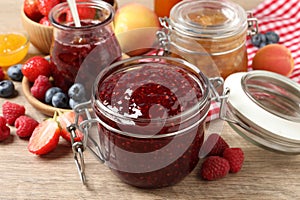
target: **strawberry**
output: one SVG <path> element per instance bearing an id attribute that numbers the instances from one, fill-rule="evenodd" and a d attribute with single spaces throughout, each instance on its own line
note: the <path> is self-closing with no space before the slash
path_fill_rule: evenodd
<path id="1" fill-rule="evenodd" d="M 2 110 L 3 116 L 4 116 L 6 120 L 9 125 L 14 125 L 16 119 L 21 116 L 25 114 L 25 107 L 21 105 L 15 103 L 9 102 L 11 101 L 6 101 L 2 106 Z"/>
<path id="2" fill-rule="evenodd" d="M 55 113 L 53 118 L 51 118 L 47 119 L 40 123 L 34 130 L 29 140 L 28 147 L 29 152 L 30 152 L 37 155 L 43 155 L 55 149 L 58 144 L 61 130 L 56 120 L 56 115 Z"/>
<path id="3" fill-rule="evenodd" d="M 33 96 L 36 98 L 41 101 L 44 101 L 45 97 L 45 95 L 48 89 L 52 87 L 52 86 L 51 82 L 50 82 L 48 77 L 41 75 L 39 75 L 34 82 L 34 83 L 30 90 Z"/>
<path id="4" fill-rule="evenodd" d="M 244 160 L 244 154 L 241 148 L 228 148 L 224 150 L 223 155 L 224 158 L 227 159 L 230 165 L 230 172 L 232 173 L 236 173 L 240 171 L 242 167 Z"/>
<path id="5" fill-rule="evenodd" d="M 51 9 L 56 5 L 60 3 L 60 0 L 36 0 L 38 1 L 37 4 L 38 8 L 40 12 L 41 13 L 45 16 L 48 16 Z"/>
<path id="6" fill-rule="evenodd" d="M 51 24 L 48 17 L 46 16 L 42 18 L 41 19 L 39 22 L 41 24 L 47 26 L 51 26 Z"/>
<path id="7" fill-rule="evenodd" d="M 0 66 L 0 81 L 4 80 L 5 79 L 5 75 L 3 70 Z"/>
<path id="8" fill-rule="evenodd" d="M 51 70 L 51 66 L 49 62 L 43 57 L 39 56 L 35 56 L 31 58 L 30 58 L 26 61 L 22 67 L 22 71 L 23 75 L 27 77 L 27 78 L 30 82 L 34 82 L 36 78 L 40 75 L 45 75 L 43 76 L 49 77 L 51 73 L 50 68 Z"/>
<path id="9" fill-rule="evenodd" d="M 223 155 L 223 151 L 227 148 L 229 148 L 229 146 L 223 138 L 219 135 L 215 133 L 212 134 L 211 133 L 203 145 L 201 149 L 201 154 L 205 156 L 221 156 Z"/>
<path id="10" fill-rule="evenodd" d="M 200 174 L 203 179 L 208 180 L 216 180 L 225 177 L 228 173 L 230 169 L 230 167 L 229 162 L 225 159 L 219 156 L 209 156 L 203 163 L 200 170 Z"/>
<path id="11" fill-rule="evenodd" d="M 6 140 L 10 135 L 10 129 L 7 125 L 6 127 L 6 119 L 4 117 L 0 116 L 0 142 Z"/>
<path id="12" fill-rule="evenodd" d="M 22 138 L 29 137 L 31 136 L 33 131 L 35 128 L 39 123 L 34 119 L 30 117 L 24 115 L 19 117 L 18 117 L 15 122 L 15 127 L 17 128 L 16 133 L 18 136 Z"/>
<path id="13" fill-rule="evenodd" d="M 24 0 L 24 8 L 23 6 L 24 11 L 27 16 L 27 17 L 36 22 L 38 22 L 43 16 L 38 9 L 37 0 Z"/>
<path id="14" fill-rule="evenodd" d="M 68 112 L 60 113 L 57 119 L 61 127 L 61 136 L 66 140 L 70 142 L 71 142 L 71 139 L 70 134 L 67 129 L 68 126 L 75 123 L 75 112 L 73 111 L 66 111 Z M 81 141 L 81 140 L 83 137 L 83 133 L 78 130 L 75 131 L 77 138 L 76 136 L 75 141 Z M 79 118 L 79 122 L 83 121 L 82 118 Z"/>
<path id="15" fill-rule="evenodd" d="M 80 20 L 90 19 L 94 19 L 94 18 L 96 14 L 96 10 L 93 8 L 89 8 L 85 7 L 77 6 L 78 13 Z M 73 18 L 70 10 L 69 8 L 66 12 L 66 21 L 69 22 L 73 22 Z"/>

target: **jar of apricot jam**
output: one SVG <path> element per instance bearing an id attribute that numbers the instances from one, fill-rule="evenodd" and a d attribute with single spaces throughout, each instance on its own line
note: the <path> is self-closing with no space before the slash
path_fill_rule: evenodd
<path id="1" fill-rule="evenodd" d="M 79 125 L 82 131 L 92 122 L 97 122 L 98 131 L 86 133 L 88 137 L 87 145 L 111 170 L 116 176 L 126 183 L 141 188 L 158 188 L 173 185 L 185 178 L 196 166 L 199 160 L 199 153 L 204 137 L 204 123 L 207 116 L 212 98 L 211 82 L 202 73 L 197 67 L 181 59 L 161 56 L 144 56 L 129 58 L 115 63 L 101 71 L 94 84 L 91 101 L 76 107 L 75 112 L 83 116 L 91 116 L 87 112 L 91 106 L 95 119 L 88 119 Z"/>
<path id="2" fill-rule="evenodd" d="M 94 80 L 99 72 L 104 68 L 121 57 L 121 50 L 119 44 L 113 31 L 113 26 L 112 22 L 114 17 L 115 12 L 112 6 L 108 3 L 104 1 L 90 1 L 86 2 L 77 2 L 77 7 L 80 19 L 80 26 L 75 26 L 70 10 L 67 3 L 63 3 L 59 4 L 52 9 L 49 15 L 49 19 L 54 28 L 53 33 L 53 37 L 54 37 L 50 51 L 51 61 L 53 65 L 53 76 L 55 85 L 62 88 L 63 90 L 67 90 L 74 82 L 79 82 L 83 84 L 88 88 L 91 88 Z"/>
<path id="3" fill-rule="evenodd" d="M 187 0 L 178 3 L 172 8 L 169 18 L 160 18 L 161 25 L 164 27 L 167 35 L 164 45 L 171 54 L 171 55 L 181 57 L 194 64 L 202 70 L 204 74 L 210 77 L 221 75 L 224 79 L 229 75 L 236 72 L 247 71 L 247 52 L 245 43 L 248 35 L 257 33 L 257 24 L 256 19 L 246 13 L 244 9 L 235 3 L 225 0 Z"/>

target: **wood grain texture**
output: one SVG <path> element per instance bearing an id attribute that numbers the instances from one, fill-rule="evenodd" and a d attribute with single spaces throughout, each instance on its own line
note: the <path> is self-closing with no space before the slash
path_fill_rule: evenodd
<path id="1" fill-rule="evenodd" d="M 82 185 L 76 170 L 70 145 L 63 140 L 60 141 L 58 148 L 46 156 L 39 157 L 35 156 L 28 152 L 27 147 L 28 141 L 18 138 L 15 133 L 15 128 L 11 127 L 12 135 L 9 139 L 4 142 L 0 143 L 0 199 L 6 200 L 25 199 L 95 199 L 112 200 L 117 199 L 134 200 L 187 199 L 263 199 L 267 200 L 278 199 L 300 199 L 300 156 L 288 156 L 275 153 L 264 150 L 244 140 L 237 134 L 225 123 L 221 134 L 232 147 L 242 147 L 245 153 L 246 159 L 241 172 L 234 174 L 229 174 L 226 178 L 216 181 L 209 182 L 201 180 L 196 173 L 199 171 L 200 163 L 194 171 L 180 183 L 172 187 L 153 190 L 145 190 L 132 187 L 125 184 L 115 177 L 105 165 L 100 164 L 94 156 L 88 151 L 85 152 L 86 173 L 88 182 L 87 186 Z M 0 32 L 16 28 L 21 28 L 20 12 L 21 4 L 21 0 L 12 0 L 8 1 L 0 1 Z M 26 114 L 40 121 L 46 117 L 46 116 L 35 110 L 27 101 L 23 93 L 21 83 L 16 83 L 16 89 L 19 93 L 18 97 L 9 100 L 17 103 L 24 104 L 26 108 Z M 254 7 L 259 1 L 237 1 L 249 9 Z M 140 0 L 139 2 L 143 3 L 152 8 L 152 0 Z M 28 57 L 40 53 L 31 47 Z M 129 0 L 122 0 L 119 5 L 129 2 Z M 5 101 L 5 99 L 0 99 L 0 107 Z"/>

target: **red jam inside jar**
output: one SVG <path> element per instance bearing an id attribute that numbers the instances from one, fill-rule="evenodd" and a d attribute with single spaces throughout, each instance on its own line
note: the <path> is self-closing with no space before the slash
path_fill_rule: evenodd
<path id="1" fill-rule="evenodd" d="M 50 20 L 54 28 L 54 36 L 50 52 L 52 64 L 53 64 L 53 76 L 55 85 L 66 91 L 74 82 L 81 82 L 88 88 L 92 87 L 93 82 L 100 71 L 105 67 L 118 60 L 121 56 L 121 50 L 116 37 L 113 31 L 112 22 L 114 14 L 113 8 L 107 3 L 103 1 L 99 2 L 79 2 L 77 6 L 79 10 L 86 10 L 89 14 L 84 16 L 80 16 L 81 27 L 75 27 L 73 20 L 70 21 L 70 12 L 67 4 L 65 3 L 60 4 L 53 8 L 50 14 Z"/>
<path id="2" fill-rule="evenodd" d="M 101 151 L 105 158 L 106 163 L 112 171 L 116 175 L 123 181 L 134 186 L 144 188 L 158 188 L 176 184 L 189 174 L 195 167 L 199 160 L 199 153 L 204 137 L 204 120 L 207 114 L 210 103 L 208 96 L 207 81 L 203 75 L 186 66 L 186 62 L 178 59 L 162 57 L 156 60 L 151 57 L 146 59 L 133 58 L 128 61 L 121 61 L 100 73 L 95 83 L 93 91 L 92 104 L 99 121 L 98 129 Z"/>

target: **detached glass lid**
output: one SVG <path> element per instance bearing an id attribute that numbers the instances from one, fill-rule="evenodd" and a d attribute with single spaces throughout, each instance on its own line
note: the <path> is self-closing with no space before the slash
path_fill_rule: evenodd
<path id="1" fill-rule="evenodd" d="M 256 144 L 265 148 L 285 153 L 300 154 L 300 85 L 286 77 L 271 72 L 263 71 L 251 71 L 253 72 L 241 73 L 237 73 L 230 76 L 226 79 L 224 85 L 226 98 L 222 102 L 220 117 L 228 121 L 232 128 L 245 138 Z"/>

